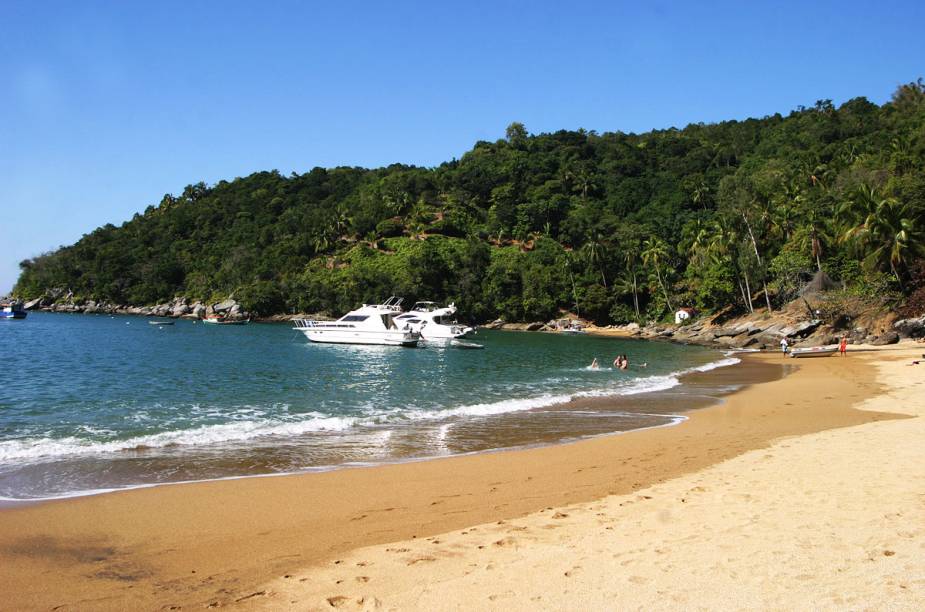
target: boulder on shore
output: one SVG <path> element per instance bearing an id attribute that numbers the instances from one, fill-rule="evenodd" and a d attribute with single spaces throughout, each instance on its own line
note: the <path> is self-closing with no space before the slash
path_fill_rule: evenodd
<path id="1" fill-rule="evenodd" d="M 22 306 L 26 310 L 32 310 L 44 306 L 44 298 L 40 297 L 33 300 L 28 301 Z"/>
<path id="2" fill-rule="evenodd" d="M 894 330 L 898 333 L 900 337 L 907 337 L 916 338 L 925 337 L 925 315 L 917 318 L 912 318 L 896 321 L 893 325 Z"/>
<path id="3" fill-rule="evenodd" d="M 237 304 L 236 300 L 231 299 L 227 299 L 223 301 L 212 305 L 212 311 L 219 313 L 229 311 L 233 309 Z"/>
<path id="4" fill-rule="evenodd" d="M 898 343 L 900 338 L 898 333 L 893 331 L 887 331 L 875 339 L 871 344 L 875 346 L 881 346 L 894 344 Z"/>

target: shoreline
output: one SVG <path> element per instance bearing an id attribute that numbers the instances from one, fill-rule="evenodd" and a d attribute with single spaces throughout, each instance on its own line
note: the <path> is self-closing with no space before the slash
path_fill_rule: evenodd
<path id="1" fill-rule="evenodd" d="M 693 366 L 661 376 L 676 380 L 668 388 L 635 389 L 610 395 L 590 395 L 574 394 L 566 401 L 552 401 L 532 408 L 493 415 L 502 418 L 529 414 L 536 411 L 564 412 L 603 407 L 614 407 L 631 402 L 640 402 L 654 406 L 659 411 L 656 415 L 643 412 L 631 413 L 632 417 L 662 419 L 668 422 L 663 422 L 586 434 L 576 432 L 573 436 L 557 437 L 550 436 L 525 442 L 516 442 L 506 445 L 440 455 L 417 455 L 397 456 L 390 459 L 365 462 L 310 466 L 297 470 L 277 472 L 251 472 L 231 475 L 162 482 L 140 482 L 124 486 L 102 486 L 98 488 L 74 491 L 45 497 L 25 498 L 0 497 L 0 510 L 123 492 L 160 487 L 240 480 L 244 478 L 265 478 L 327 473 L 347 469 L 371 468 L 484 454 L 527 450 L 562 444 L 570 444 L 607 436 L 626 434 L 651 429 L 676 426 L 688 419 L 684 414 L 718 402 L 734 391 L 726 388 L 729 384 L 720 384 L 724 377 L 715 371 L 739 365 L 741 360 L 722 353 L 714 360 L 698 366 Z M 760 374 L 735 378 L 732 384 L 740 387 L 779 378 L 783 374 L 764 372 Z M 133 452 L 132 448 L 127 448 L 119 452 Z M 703 394 L 693 392 L 704 387 Z"/>
<path id="2" fill-rule="evenodd" d="M 782 438 L 901 416 L 845 408 L 880 392 L 872 371 L 832 359 L 801 364 L 786 378 L 749 387 L 727 397 L 724 403 L 693 411 L 681 426 L 636 431 L 630 436 L 609 436 L 524 450 L 488 453 L 354 470 L 148 488 L 0 510 L 4 519 L 0 525 L 0 578 L 15 587 L 10 606 L 28 608 L 70 603 L 106 607 L 231 603 L 248 589 L 298 569 L 316 565 L 363 546 L 431 536 L 478 524 L 521 517 L 544 509 L 597 500 L 610 495 L 626 493 L 709 467 Z M 805 395 L 810 391 L 825 393 L 825 401 L 800 400 L 784 407 L 768 399 L 785 392 Z M 51 572 L 57 577 L 55 583 L 36 590 L 33 577 Z M 742 362 L 780 361 L 780 356 L 747 356 Z"/>
<path id="3" fill-rule="evenodd" d="M 336 607 L 403 609 L 645 609 L 864 609 L 919 610 L 925 593 L 925 509 L 921 504 L 925 484 L 925 403 L 920 390 L 925 384 L 925 366 L 908 367 L 922 356 L 922 347 L 906 344 L 892 354 L 868 351 L 851 360 L 814 364 L 815 375 L 841 378 L 859 412 L 897 411 L 886 418 L 779 439 L 718 463 L 623 494 L 611 495 L 594 501 L 557 505 L 516 519 L 482 523 L 421 539 L 410 539 L 356 549 L 334 560 L 264 582 L 241 609 L 317 609 Z M 876 391 L 864 399 L 856 393 L 872 383 L 856 376 L 873 371 Z M 822 387 L 819 402 L 839 401 Z M 778 407 L 791 398 L 780 396 Z"/>

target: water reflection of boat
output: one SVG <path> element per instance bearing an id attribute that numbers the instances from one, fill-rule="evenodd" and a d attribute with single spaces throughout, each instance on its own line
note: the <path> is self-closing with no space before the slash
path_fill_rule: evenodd
<path id="1" fill-rule="evenodd" d="M 0 319 L 26 319 L 27 313 L 23 308 L 22 302 L 15 300 L 5 300 L 0 302 Z"/>
<path id="2" fill-rule="evenodd" d="M 312 342 L 327 343 L 387 345 L 415 347 L 421 338 L 420 332 L 409 329 L 401 329 L 397 324 L 396 317 L 401 311 L 401 298 L 391 297 L 382 304 L 364 305 L 335 321 L 296 320 L 294 329 L 301 332 Z"/>
<path id="3" fill-rule="evenodd" d="M 454 339 L 450 341 L 449 346 L 454 348 L 465 349 L 484 349 L 484 345 L 478 344 L 473 342 L 463 341 Z"/>
<path id="4" fill-rule="evenodd" d="M 419 332 L 423 340 L 445 342 L 450 340 L 464 337 L 474 330 L 473 328 L 458 323 L 454 317 L 457 311 L 454 302 L 442 308 L 434 302 L 423 301 L 415 303 L 409 311 L 395 317 L 395 323 L 401 328 L 407 326 L 409 330 Z"/>

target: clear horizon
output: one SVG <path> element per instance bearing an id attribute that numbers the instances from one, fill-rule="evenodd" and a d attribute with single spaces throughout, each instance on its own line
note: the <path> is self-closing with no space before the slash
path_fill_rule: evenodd
<path id="1" fill-rule="evenodd" d="M 0 21 L 0 148 L 0 199 L 6 206 L 0 237 L 9 255 L 0 265 L 0 295 L 9 291 L 18 276 L 19 261 L 73 242 L 102 224 L 118 224 L 188 184 L 232 179 L 257 171 L 304 172 L 315 166 L 383 166 L 396 162 L 430 167 L 460 156 L 479 140 L 497 140 L 511 121 L 523 122 L 531 134 L 569 129 L 634 132 L 770 115 L 831 98 L 836 105 L 860 95 L 882 105 L 898 85 L 924 76 L 925 43 L 919 33 L 925 7 L 914 2 L 820 3 L 810 10 L 800 3 L 645 6 L 582 2 L 563 10 L 555 3 L 475 3 L 453 8 L 421 4 L 332 6 L 279 1 L 269 9 L 238 2 L 160 3 L 154 6 L 51 2 L 40 5 L 6 3 Z"/>

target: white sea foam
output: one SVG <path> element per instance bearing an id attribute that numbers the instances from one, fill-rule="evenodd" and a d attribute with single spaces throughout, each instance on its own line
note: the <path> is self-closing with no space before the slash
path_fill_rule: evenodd
<path id="1" fill-rule="evenodd" d="M 440 410 L 426 410 L 410 408 L 381 412 L 370 406 L 366 416 L 337 417 L 314 413 L 304 414 L 300 420 L 282 420 L 266 418 L 246 419 L 254 413 L 237 415 L 233 422 L 200 426 L 195 428 L 176 430 L 118 440 L 94 440 L 71 436 L 62 438 L 38 437 L 0 441 L 0 464 L 26 460 L 51 460 L 62 457 L 87 456 L 101 454 L 179 446 L 206 446 L 225 443 L 243 442 L 259 438 L 276 437 L 292 437 L 315 432 L 337 432 L 360 426 L 367 426 L 405 421 L 445 420 L 456 417 L 482 417 L 535 409 L 568 402 L 576 398 L 624 396 L 668 390 L 681 384 L 680 377 L 693 372 L 704 372 L 738 363 L 740 359 L 728 357 L 717 361 L 665 375 L 656 375 L 633 379 L 611 386 L 568 394 L 543 394 L 538 396 L 472 404 Z"/>
<path id="2" fill-rule="evenodd" d="M 75 456 L 158 448 L 179 445 L 202 446 L 220 443 L 243 441 L 270 436 L 294 436 L 306 433 L 322 431 L 342 431 L 354 426 L 358 419 L 354 417 L 332 417 L 316 415 L 306 420 L 287 422 L 266 420 L 252 421 L 241 421 L 203 426 L 191 429 L 170 431 L 118 440 L 92 440 L 70 436 L 56 439 L 47 437 L 0 441 L 0 462 L 64 456 Z"/>

